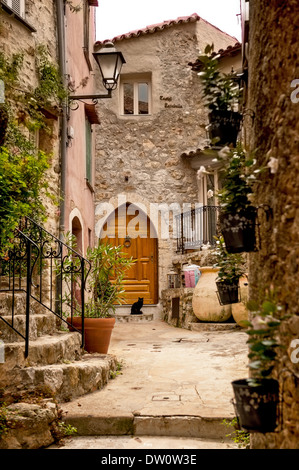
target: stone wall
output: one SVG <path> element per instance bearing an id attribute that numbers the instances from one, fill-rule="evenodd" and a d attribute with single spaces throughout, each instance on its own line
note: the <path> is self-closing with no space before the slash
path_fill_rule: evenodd
<path id="1" fill-rule="evenodd" d="M 97 131 L 96 164 L 95 205 L 106 202 L 117 204 L 117 195 L 124 195 L 129 203 L 142 203 L 148 208 L 151 203 L 178 204 L 182 209 L 184 203 L 192 204 L 198 201 L 198 188 L 195 170 L 181 156 L 183 152 L 193 150 L 204 144 L 206 138 L 207 112 L 203 104 L 200 81 L 196 74 L 192 73 L 188 63 L 194 61 L 207 43 L 214 42 L 217 49 L 235 43 L 234 39 L 205 22 L 197 21 L 179 24 L 153 32 L 115 41 L 116 48 L 123 52 L 126 62 L 122 70 L 122 76 L 145 73 L 151 75 L 152 96 L 151 94 L 152 109 L 151 114 L 136 116 L 129 115 L 123 116 L 120 112 L 120 87 L 112 93 L 112 99 L 101 101 L 98 107 L 101 118 L 101 125 Z M 170 238 L 163 238 L 158 226 L 159 272 L 159 293 L 167 287 L 167 273 L 172 265 L 172 258 L 176 249 L 176 241 L 172 237 L 172 225 L 170 222 Z M 100 81 L 97 87 L 101 90 Z"/>
<path id="2" fill-rule="evenodd" d="M 296 351 L 291 346 L 291 341 L 299 339 L 299 320 L 298 309 L 299 287 L 299 127 L 299 103 L 292 102 L 291 95 L 294 90 L 291 86 L 291 82 L 298 77 L 298 33 L 299 9 L 297 0 L 282 1 L 252 0 L 250 4 L 249 45 L 249 100 L 246 106 L 254 112 L 254 118 L 247 130 L 248 141 L 252 149 L 258 149 L 258 162 L 261 167 L 266 167 L 271 157 L 277 159 L 278 169 L 274 174 L 268 169 L 262 174 L 256 188 L 256 204 L 268 204 L 272 210 L 272 216 L 268 219 L 262 214 L 260 221 L 261 246 L 259 251 L 250 256 L 250 297 L 262 298 L 266 289 L 273 288 L 277 296 L 277 300 L 284 308 L 286 314 L 290 316 L 284 323 L 280 336 L 281 341 L 285 347 L 281 352 L 276 374 L 280 381 L 282 391 L 283 409 L 280 432 L 265 435 L 255 434 L 252 438 L 252 448 L 298 448 L 299 426 L 299 402 L 298 385 L 299 373 L 298 360 L 290 355 Z"/>
<path id="3" fill-rule="evenodd" d="M 24 59 L 21 71 L 19 77 L 22 91 L 32 91 L 38 84 L 38 80 L 35 63 L 37 55 L 36 51 L 39 45 L 45 45 L 49 53 L 50 60 L 57 64 L 56 12 L 55 4 L 52 0 L 40 1 L 27 0 L 26 5 L 25 20 L 30 26 L 23 23 L 0 8 L 0 49 L 8 59 L 15 53 L 24 53 Z M 57 197 L 59 197 L 60 164 L 59 159 L 59 121 L 58 115 L 46 121 L 50 129 L 50 135 L 40 131 L 39 140 L 40 146 L 43 150 L 52 154 L 51 163 L 51 168 L 48 170 L 47 177 L 50 192 Z M 47 225 L 47 229 L 56 235 L 57 234 L 59 218 L 58 209 L 49 198 L 45 198 L 45 205 L 49 216 Z M 36 31 L 32 31 L 31 25 Z"/>

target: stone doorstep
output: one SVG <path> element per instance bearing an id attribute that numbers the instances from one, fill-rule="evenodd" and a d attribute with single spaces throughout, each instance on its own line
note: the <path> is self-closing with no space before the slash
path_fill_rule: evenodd
<path id="1" fill-rule="evenodd" d="M 132 315 L 129 313 L 115 313 L 113 316 L 115 317 L 116 321 L 121 323 L 122 322 L 144 322 L 153 321 L 154 317 L 153 313 L 145 313 L 137 315 Z"/>
<path id="2" fill-rule="evenodd" d="M 45 314 L 39 314 L 31 315 L 30 318 L 29 336 L 30 340 L 34 340 L 43 335 L 53 334 L 56 329 L 56 319 L 55 315 L 51 313 Z M 7 343 L 20 342 L 24 342 L 23 338 L 13 331 L 12 328 L 3 321 L 0 321 L 0 339 Z M 26 315 L 14 315 L 14 327 L 22 334 L 24 334 L 25 330 Z M 11 316 L 3 316 L 3 319 L 10 323 L 11 323 Z"/>
<path id="3" fill-rule="evenodd" d="M 77 436 L 107 436 L 111 435 L 162 436 L 185 437 L 202 438 L 225 439 L 228 432 L 227 428 L 223 423 L 223 418 L 229 421 L 233 418 L 227 416 L 219 417 L 206 417 L 186 415 L 158 416 L 154 416 L 140 415 L 136 416 L 130 413 L 117 416 L 98 416 L 90 414 L 87 416 L 78 415 L 74 412 L 71 416 L 69 413 L 63 417 L 64 422 L 73 426 L 77 429 Z"/>
<path id="4" fill-rule="evenodd" d="M 82 356 L 81 360 L 70 362 L 66 361 L 60 364 L 55 364 L 47 366 L 35 367 L 28 367 L 20 370 L 19 375 L 20 383 L 27 389 L 31 389 L 37 387 L 41 384 L 49 388 L 52 392 L 59 403 L 67 402 L 80 396 L 93 392 L 102 388 L 107 384 L 111 376 L 111 372 L 115 371 L 117 367 L 117 359 L 114 355 L 91 354 L 86 353 Z"/>
<path id="5" fill-rule="evenodd" d="M 215 323 L 201 322 L 197 323 L 196 322 L 192 323 L 189 323 L 189 329 L 193 331 L 215 331 L 234 330 L 241 330 L 242 328 L 236 323 Z"/>

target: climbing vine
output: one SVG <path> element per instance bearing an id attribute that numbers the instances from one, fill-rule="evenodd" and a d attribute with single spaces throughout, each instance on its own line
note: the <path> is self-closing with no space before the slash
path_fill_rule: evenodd
<path id="1" fill-rule="evenodd" d="M 54 197 L 49 193 L 46 171 L 50 166 L 52 156 L 39 149 L 35 143 L 34 134 L 37 130 L 42 129 L 46 132 L 50 132 L 43 110 L 50 108 L 59 108 L 67 96 L 67 92 L 63 86 L 58 67 L 50 61 L 46 47 L 41 45 L 37 48 L 36 69 L 38 80 L 38 86 L 25 91 L 19 77 L 24 59 L 23 54 L 15 54 L 10 58 L 5 57 L 4 53 L 0 51 L 0 78 L 5 84 L 5 103 L 0 105 L 0 122 L 1 126 L 0 139 L 0 198 L 1 202 L 0 211 L 0 254 L 5 253 L 10 246 L 16 228 L 22 216 L 33 216 L 35 220 L 44 221 L 46 217 L 46 212 L 44 202 L 45 198 Z"/>

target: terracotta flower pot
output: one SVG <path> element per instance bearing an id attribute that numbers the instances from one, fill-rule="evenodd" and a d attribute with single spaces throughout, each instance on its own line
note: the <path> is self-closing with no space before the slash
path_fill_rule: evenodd
<path id="1" fill-rule="evenodd" d="M 103 354 L 107 354 L 110 342 L 112 331 L 114 327 L 115 322 L 115 318 L 85 318 L 84 323 L 84 337 L 85 343 L 84 348 L 87 352 L 92 353 L 97 352 Z M 73 317 L 72 324 L 76 329 L 81 331 L 81 317 Z M 71 324 L 71 319 L 69 318 L 66 320 Z M 69 327 L 70 331 L 72 329 L 70 325 Z"/>

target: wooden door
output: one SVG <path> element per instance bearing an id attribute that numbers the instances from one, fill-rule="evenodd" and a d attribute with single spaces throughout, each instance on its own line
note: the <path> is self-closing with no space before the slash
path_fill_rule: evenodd
<path id="1" fill-rule="evenodd" d="M 136 261 L 132 267 L 127 272 L 124 282 L 126 303 L 130 305 L 137 301 L 139 297 L 143 297 L 145 305 L 150 305 L 158 303 L 158 296 L 157 273 L 158 261 L 157 238 L 153 236 L 153 229 L 151 232 L 151 223 L 149 218 L 145 214 L 140 218 L 140 222 L 136 224 L 136 213 L 132 215 L 132 205 L 130 205 L 130 214 L 128 214 L 128 204 L 127 206 L 116 210 L 108 219 L 103 228 L 107 234 L 103 241 L 116 246 L 123 245 L 122 251 L 127 253 L 128 257 L 133 257 Z M 136 211 L 140 214 L 139 210 L 135 205 Z"/>

